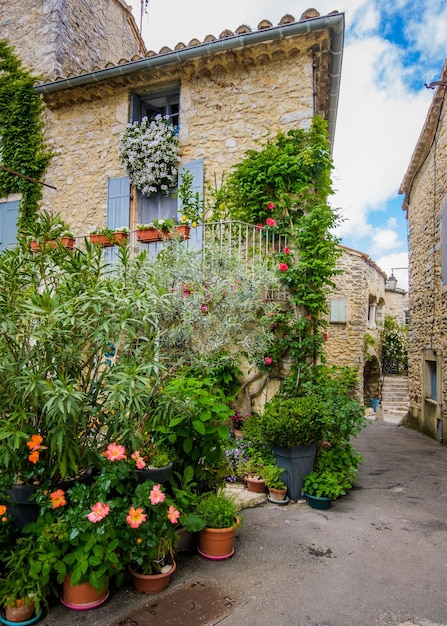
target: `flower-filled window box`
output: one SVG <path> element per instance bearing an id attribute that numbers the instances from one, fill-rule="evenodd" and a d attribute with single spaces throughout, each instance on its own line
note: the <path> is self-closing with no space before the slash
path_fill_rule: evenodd
<path id="1" fill-rule="evenodd" d="M 138 242 L 144 243 L 148 243 L 160 241 L 162 240 L 162 236 L 160 231 L 156 228 L 154 224 L 136 224 L 136 238 Z"/>
<path id="2" fill-rule="evenodd" d="M 90 242 L 96 245 L 103 247 L 110 247 L 116 245 L 126 245 L 128 241 L 128 232 L 127 228 L 122 228 L 114 230 L 105 229 L 94 231 L 90 233 L 89 238 Z"/>

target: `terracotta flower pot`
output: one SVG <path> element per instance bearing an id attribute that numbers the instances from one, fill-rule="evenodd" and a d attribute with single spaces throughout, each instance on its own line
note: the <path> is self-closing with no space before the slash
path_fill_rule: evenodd
<path id="1" fill-rule="evenodd" d="M 176 563 L 174 559 L 171 559 L 171 569 L 165 573 L 147 575 L 141 574 L 134 570 L 129 564 L 129 571 L 132 576 L 133 585 L 135 590 L 147 594 L 152 594 L 160 592 L 168 586 L 172 575 L 176 569 Z"/>
<path id="2" fill-rule="evenodd" d="M 177 232 L 180 236 L 182 239 L 187 240 L 185 239 L 190 239 L 190 226 L 186 225 L 178 225 L 176 228 Z"/>
<path id="3" fill-rule="evenodd" d="M 15 600 L 14 606 L 5 606 L 5 619 L 11 622 L 26 622 L 32 618 L 35 612 L 34 601 L 31 597 L 27 604 L 25 599 L 19 599 Z"/>
<path id="4" fill-rule="evenodd" d="M 100 593 L 88 582 L 73 586 L 71 584 L 71 579 L 69 575 L 64 578 L 61 601 L 66 607 L 77 610 L 86 610 L 94 608 L 101 605 L 107 600 L 109 593 L 107 586 L 104 587 Z"/>
<path id="5" fill-rule="evenodd" d="M 228 528 L 220 529 L 205 527 L 199 533 L 199 541 L 198 550 L 200 554 L 206 558 L 213 560 L 219 560 L 227 558 L 234 554 L 234 540 L 235 530 L 239 524 L 239 519 L 236 517 L 234 526 Z"/>
<path id="6" fill-rule="evenodd" d="M 269 494 L 271 499 L 275 501 L 281 501 L 285 499 L 287 494 L 287 489 L 277 489 L 269 487 Z"/>
<path id="7" fill-rule="evenodd" d="M 246 476 L 245 479 L 248 490 L 252 492 L 259 493 L 267 493 L 267 489 L 264 480 L 262 479 L 250 476 Z"/>
<path id="8" fill-rule="evenodd" d="M 110 247 L 114 245 L 124 245 L 128 240 L 128 233 L 122 232 L 114 232 L 112 237 L 110 239 L 104 235 L 98 234 L 90 234 L 89 237 L 90 241 L 96 245 L 104 247 Z"/>

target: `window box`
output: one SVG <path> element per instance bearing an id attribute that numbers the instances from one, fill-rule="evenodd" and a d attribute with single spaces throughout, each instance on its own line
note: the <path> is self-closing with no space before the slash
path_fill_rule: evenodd
<path id="1" fill-rule="evenodd" d="M 162 235 L 160 231 L 154 227 L 142 229 L 136 231 L 136 235 L 137 241 L 144 243 L 156 242 L 162 240 Z"/>

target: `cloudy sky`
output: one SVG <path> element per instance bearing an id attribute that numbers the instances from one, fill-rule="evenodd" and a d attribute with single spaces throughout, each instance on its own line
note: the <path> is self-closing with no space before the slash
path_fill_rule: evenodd
<path id="1" fill-rule="evenodd" d="M 398 191 L 426 116 L 434 92 L 425 88 L 425 84 L 438 79 L 446 56 L 445 37 L 447 30 L 447 3 L 443 0 L 319 0 L 314 3 L 301 0 L 227 0 L 220 2 L 209 0 L 149 0 L 147 13 L 142 14 L 143 34 L 147 47 L 157 52 L 165 45 L 172 48 L 180 41 L 187 43 L 195 37 L 202 41 L 208 33 L 217 36 L 226 28 L 233 30 L 244 23 L 255 29 L 262 19 L 269 19 L 275 26 L 284 14 L 290 13 L 298 20 L 305 10 L 313 6 L 323 15 L 335 10 L 345 13 L 346 26 L 341 85 L 334 151 L 333 185 L 335 192 L 330 205 L 340 210 L 343 222 L 337 233 L 343 244 L 366 253 L 389 275 L 392 268 L 407 268 L 407 225 Z M 407 270 L 395 269 L 399 287 L 407 288 Z M 136 21 L 140 25 L 141 0 L 130 0 Z"/>

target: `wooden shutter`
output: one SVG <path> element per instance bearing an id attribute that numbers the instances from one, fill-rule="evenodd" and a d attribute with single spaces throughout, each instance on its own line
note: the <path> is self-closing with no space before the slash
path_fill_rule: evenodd
<path id="1" fill-rule="evenodd" d="M 335 323 L 342 323 L 346 322 L 346 300 L 339 299 L 341 300 L 332 300 L 330 304 L 330 322 Z"/>
<path id="2" fill-rule="evenodd" d="M 112 178 L 108 180 L 107 222 L 107 228 L 111 229 L 123 227 L 129 228 L 130 222 L 130 181 L 129 177 L 123 177 L 121 178 Z M 107 263 L 113 263 L 118 248 L 115 245 L 114 247 L 105 249 L 105 259 Z"/>
<path id="3" fill-rule="evenodd" d="M 17 224 L 19 212 L 19 201 L 8 202 L 0 203 L 0 251 L 6 249 L 10 244 L 14 245 L 17 240 Z"/>
<path id="4" fill-rule="evenodd" d="M 204 163 L 203 159 L 199 159 L 182 165 L 179 169 L 179 184 L 180 182 L 180 176 L 183 171 L 190 171 L 193 176 L 192 189 L 193 193 L 199 192 L 201 199 L 203 195 Z M 191 238 L 189 242 L 190 247 L 197 249 L 201 249 L 202 247 L 203 225 L 199 225 L 197 228 L 191 229 Z M 178 217 L 181 217 L 181 202 L 178 198 Z"/>

